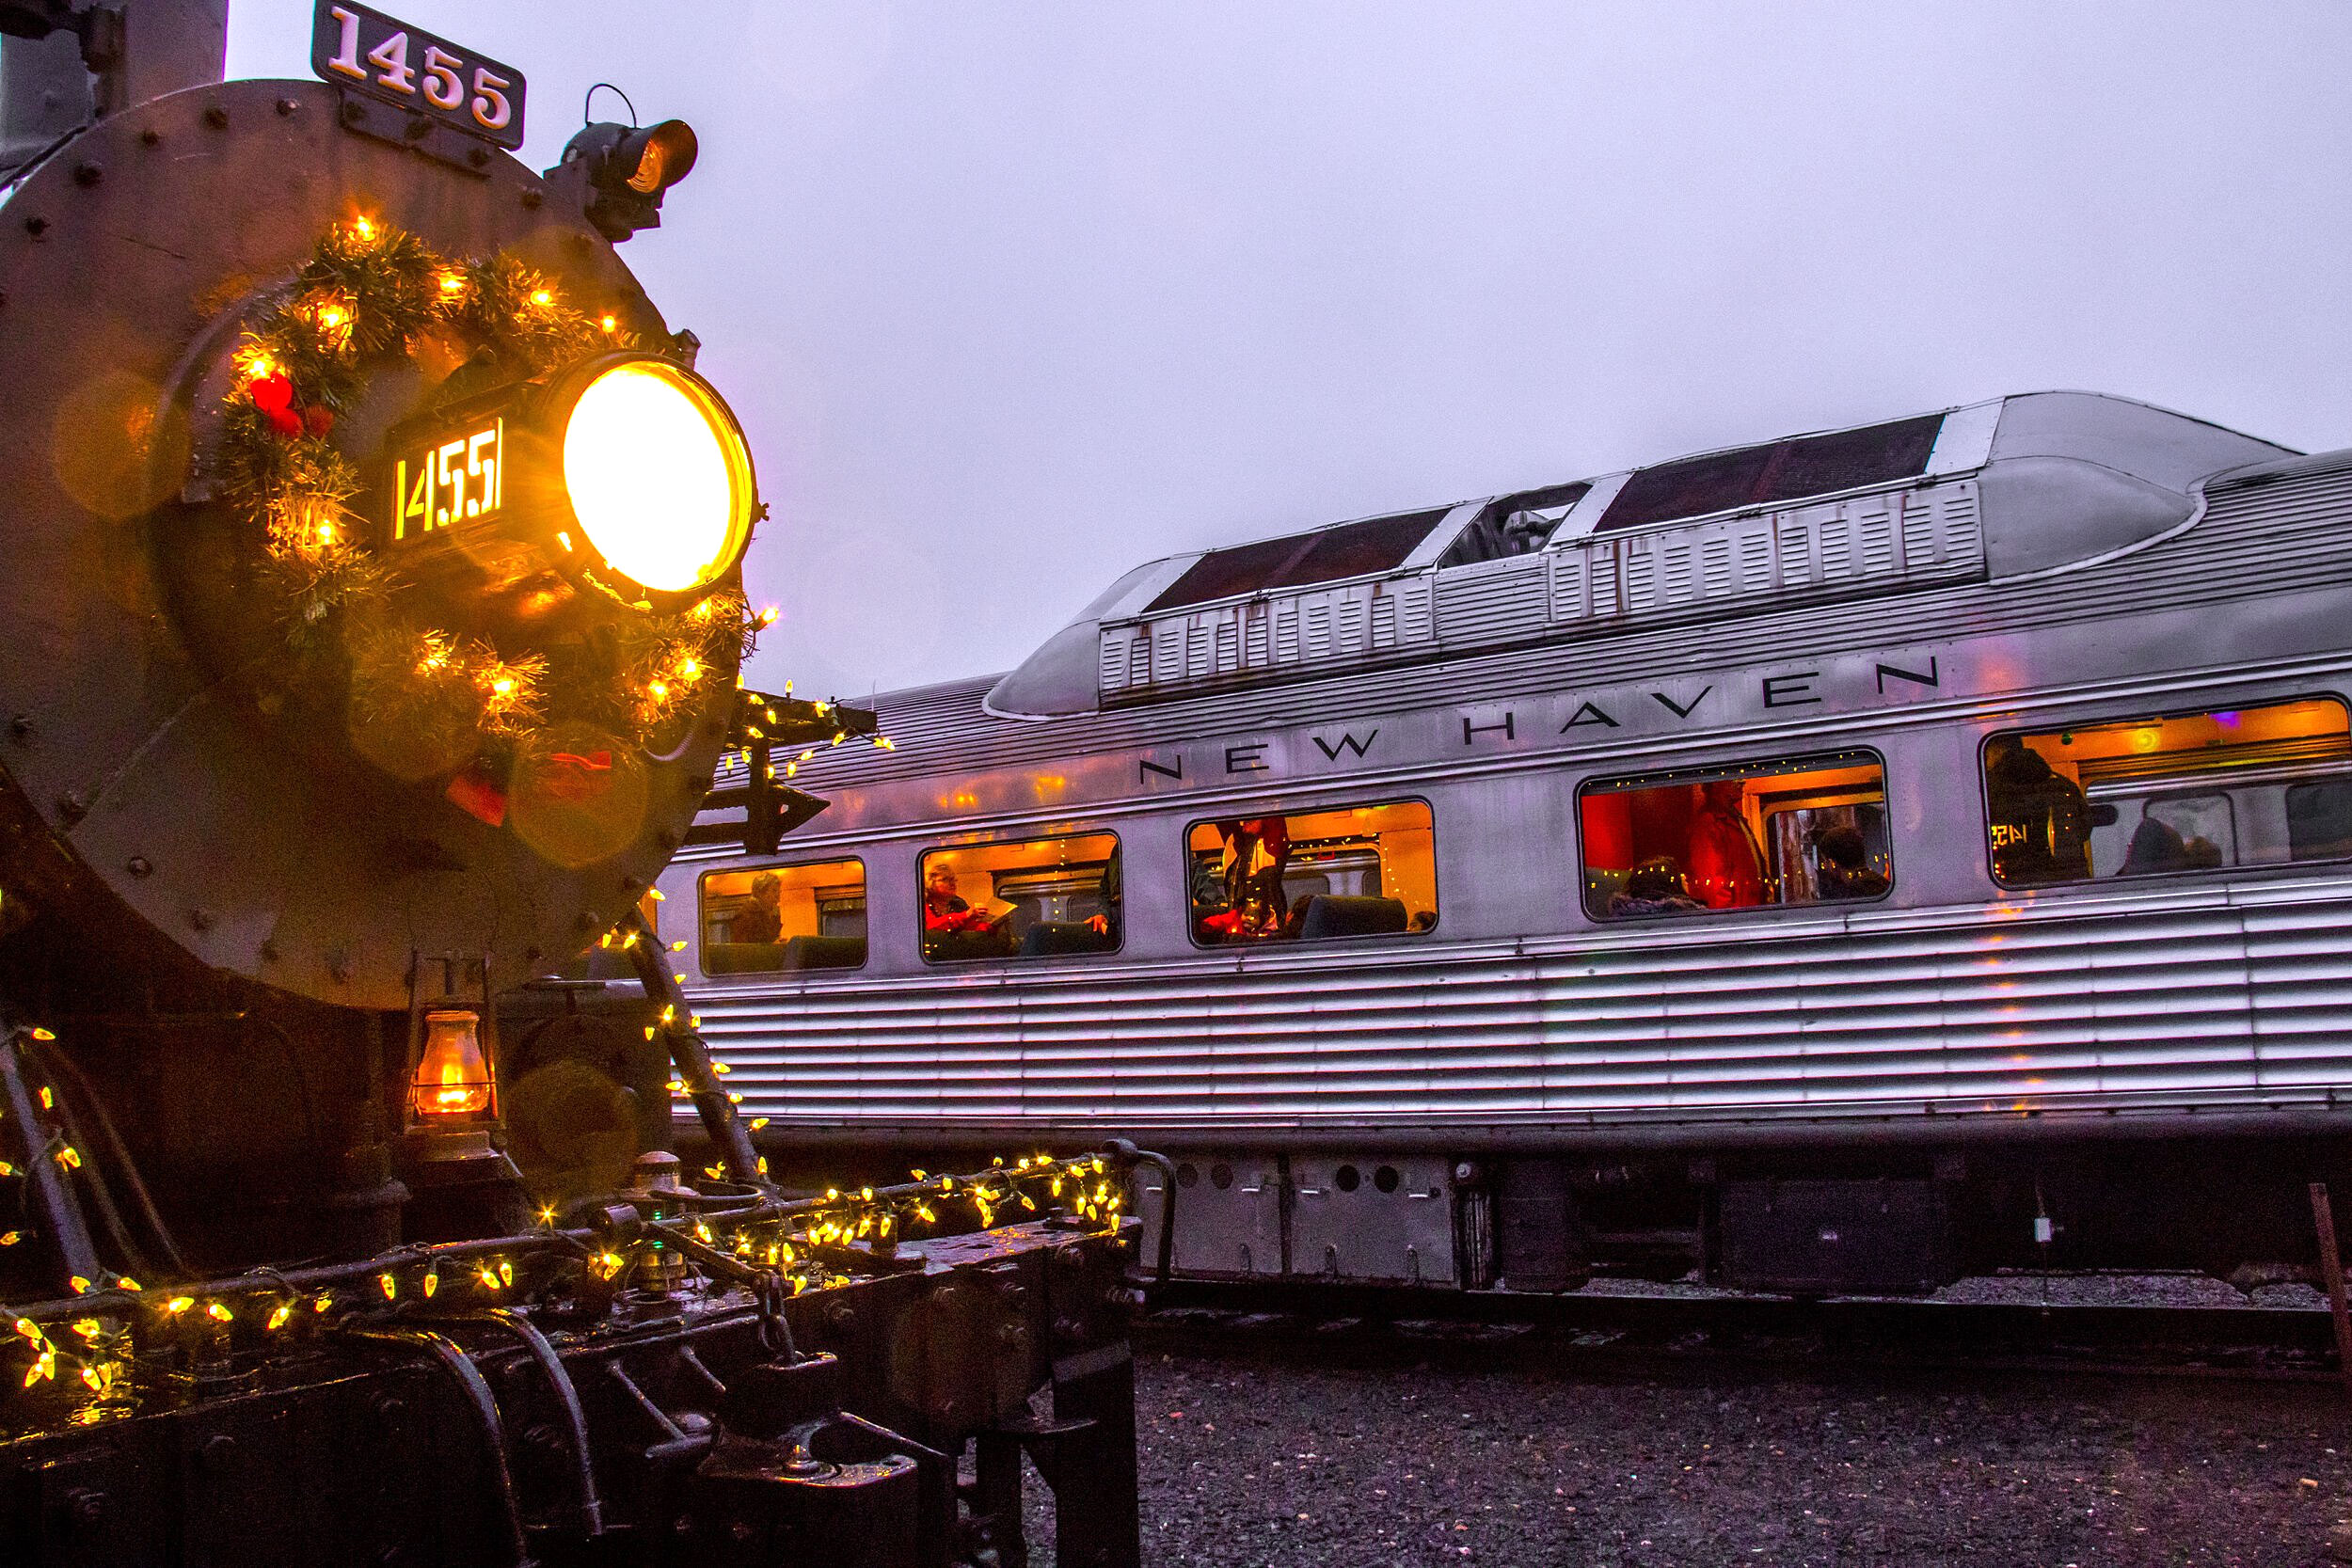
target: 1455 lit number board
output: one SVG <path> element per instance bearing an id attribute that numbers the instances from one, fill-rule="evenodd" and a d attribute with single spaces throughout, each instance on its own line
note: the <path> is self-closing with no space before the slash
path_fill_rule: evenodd
<path id="1" fill-rule="evenodd" d="M 454 433 L 444 428 L 431 436 L 405 443 L 394 452 L 389 541 L 394 546 L 414 542 L 455 525 L 495 520 L 504 500 L 504 419 L 494 414 Z"/>

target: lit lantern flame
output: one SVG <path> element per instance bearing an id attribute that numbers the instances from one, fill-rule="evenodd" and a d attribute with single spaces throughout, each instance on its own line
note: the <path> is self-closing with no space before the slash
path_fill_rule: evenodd
<path id="1" fill-rule="evenodd" d="M 485 1115 L 491 1108 L 493 1086 L 491 1068 L 480 1043 L 478 1014 L 465 1008 L 430 1011 L 425 1018 L 426 1037 L 411 1088 L 411 1107 L 419 1117 L 474 1117 Z"/>

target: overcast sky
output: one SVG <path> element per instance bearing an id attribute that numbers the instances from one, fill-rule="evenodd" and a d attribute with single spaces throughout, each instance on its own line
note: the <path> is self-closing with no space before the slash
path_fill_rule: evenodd
<path id="1" fill-rule="evenodd" d="M 702 136 L 701 164 L 624 255 L 743 418 L 774 514 L 751 555 L 752 592 L 784 610 L 754 667 L 755 682 L 845 695 L 1009 668 L 1129 565 L 1178 550 L 1593 474 L 1704 449 L 2058 386 L 2125 393 L 2311 451 L 2352 444 L 2352 10 L 2341 4 L 1738 4 L 1059 0 L 763 0 L 758 6 L 596 0 L 397 0 L 393 13 L 522 68 L 530 82 L 528 160 L 552 164 L 594 80 L 618 82 L 645 119 L 686 118 Z M 231 0 L 230 75 L 307 75 L 310 0 Z"/>

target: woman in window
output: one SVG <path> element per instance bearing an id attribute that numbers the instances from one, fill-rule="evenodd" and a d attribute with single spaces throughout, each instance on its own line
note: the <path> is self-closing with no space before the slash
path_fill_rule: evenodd
<path id="1" fill-rule="evenodd" d="M 731 920 L 731 941 L 741 943 L 774 944 L 782 941 L 781 895 L 783 879 L 773 872 L 762 871 L 753 878 L 749 890 L 750 903 L 738 910 Z"/>
<path id="2" fill-rule="evenodd" d="M 925 894 L 925 928 L 928 933 L 985 932 L 994 923 L 985 911 L 973 910 L 958 893 L 956 878 L 951 868 L 943 863 L 932 866 L 927 880 Z"/>

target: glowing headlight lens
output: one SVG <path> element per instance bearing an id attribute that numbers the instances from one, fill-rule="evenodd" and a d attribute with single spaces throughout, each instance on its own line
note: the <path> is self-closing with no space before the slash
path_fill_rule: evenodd
<path id="1" fill-rule="evenodd" d="M 601 372 L 583 389 L 571 408 L 563 439 L 564 478 L 573 514 L 594 547 L 613 569 L 650 591 L 681 592 L 703 586 L 727 570 L 740 551 L 751 523 L 753 487 L 749 461 L 740 436 L 717 400 L 697 382 L 665 362 L 628 360 Z"/>

